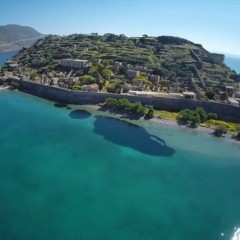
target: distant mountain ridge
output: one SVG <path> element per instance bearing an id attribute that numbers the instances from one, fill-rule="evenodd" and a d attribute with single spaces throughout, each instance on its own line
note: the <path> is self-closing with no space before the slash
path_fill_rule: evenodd
<path id="1" fill-rule="evenodd" d="M 22 48 L 22 47 L 31 45 L 35 42 L 40 38 L 44 37 L 45 35 L 40 33 L 33 28 L 32 28 L 28 26 L 24 26 L 13 24 L 8 24 L 10 25 L 0 26 L 0 52 L 17 50 Z"/>

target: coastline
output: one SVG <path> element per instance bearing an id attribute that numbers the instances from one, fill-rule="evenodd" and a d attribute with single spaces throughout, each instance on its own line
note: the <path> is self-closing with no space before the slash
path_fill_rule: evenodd
<path id="1" fill-rule="evenodd" d="M 136 125 L 143 126 L 147 124 L 158 124 L 167 126 L 172 128 L 176 128 L 184 130 L 190 131 L 193 133 L 195 132 L 204 134 L 208 134 L 217 139 L 224 139 L 233 143 L 238 144 L 240 145 L 240 140 L 235 139 L 231 133 L 228 133 L 221 137 L 217 137 L 213 134 L 215 129 L 211 128 L 202 126 L 198 126 L 195 128 L 191 128 L 185 125 L 180 125 L 174 120 L 170 119 L 156 118 L 156 117 L 147 120 L 142 117 L 138 119 L 133 119 L 129 118 L 123 114 L 121 113 L 113 113 L 108 110 L 105 111 L 101 110 L 101 106 L 99 105 L 94 105 L 71 105 L 71 107 L 74 106 L 74 110 L 75 108 L 79 109 L 89 111 L 90 113 L 97 114 L 102 116 L 115 118 L 124 121 L 135 124 Z"/>
<path id="2" fill-rule="evenodd" d="M 97 104 L 65 104 L 64 106 L 60 106 L 60 108 L 70 107 L 73 110 L 84 110 L 94 115 L 101 115 L 101 116 L 114 118 L 140 126 L 145 126 L 148 124 L 158 124 L 167 126 L 172 128 L 185 130 L 189 132 L 196 133 L 208 134 L 217 139 L 227 140 L 232 142 L 233 143 L 240 145 L 240 139 L 236 139 L 233 134 L 229 133 L 228 133 L 221 137 L 217 137 L 213 134 L 214 132 L 214 128 L 207 127 L 203 126 L 197 126 L 196 128 L 192 128 L 185 125 L 179 125 L 176 120 L 169 119 L 163 118 L 159 118 L 155 117 L 151 119 L 146 119 L 143 117 L 138 118 L 134 117 L 134 113 L 132 116 L 133 118 L 129 117 L 130 116 L 123 113 L 118 112 L 114 112 L 116 113 L 111 112 L 107 109 L 103 110 L 101 105 Z M 57 103 L 57 102 L 43 98 L 39 97 L 39 98 L 44 99 L 52 103 Z M 27 93 L 23 93 L 31 96 L 35 96 L 34 95 Z M 10 89 L 2 89 L 7 91 Z M 18 91 L 22 93 L 24 92 Z"/>
<path id="3" fill-rule="evenodd" d="M 0 91 L 8 90 L 10 87 L 8 86 L 5 87 L 1 86 L 0 87 Z"/>

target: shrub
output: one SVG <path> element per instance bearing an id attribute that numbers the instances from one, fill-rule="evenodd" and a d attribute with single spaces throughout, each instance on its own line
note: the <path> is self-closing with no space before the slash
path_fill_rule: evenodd
<path id="1" fill-rule="evenodd" d="M 17 82 L 12 81 L 10 84 L 10 86 L 14 89 L 18 88 L 19 87 L 19 83 Z"/>
<path id="2" fill-rule="evenodd" d="M 220 96 L 220 100 L 223 101 L 229 100 L 228 99 L 228 93 L 227 92 L 223 92 Z"/>
<path id="3" fill-rule="evenodd" d="M 219 124 L 215 129 L 215 130 L 214 134 L 219 137 L 220 137 L 225 134 L 227 133 L 227 126 L 224 124 Z"/>
<path id="4" fill-rule="evenodd" d="M 92 84 L 96 82 L 96 78 L 93 77 L 89 75 L 85 75 L 80 77 L 79 78 L 80 83 L 81 81 L 81 85 L 88 84 Z"/>
<path id="5" fill-rule="evenodd" d="M 70 87 L 72 88 L 70 89 L 75 90 L 81 90 L 81 86 L 76 84 Z"/>
<path id="6" fill-rule="evenodd" d="M 217 119 L 217 114 L 213 113 L 208 113 L 207 115 L 207 119 L 210 120 L 210 119 L 215 120 Z"/>
<path id="7" fill-rule="evenodd" d="M 198 112 L 189 110 L 190 109 L 185 109 L 179 112 L 178 120 L 183 122 L 187 124 L 189 124 L 195 126 L 199 125 L 199 124 L 201 121 L 200 114 L 199 116 Z"/>
<path id="8" fill-rule="evenodd" d="M 147 113 L 146 116 L 149 118 L 153 118 L 154 116 L 154 110 L 151 108 L 150 108 Z"/>
<path id="9" fill-rule="evenodd" d="M 144 106 L 139 102 L 136 102 L 131 105 L 130 106 L 130 110 L 131 110 L 142 115 L 146 114 L 145 113 L 145 109 L 146 110 Z"/>
<path id="10" fill-rule="evenodd" d="M 119 103 L 117 99 L 113 98 L 107 98 L 104 103 L 106 106 L 111 106 L 115 107 L 119 106 Z"/>
<path id="11" fill-rule="evenodd" d="M 123 109 L 129 110 L 130 108 L 131 103 L 130 103 L 128 99 L 122 98 L 124 99 L 120 99 L 119 102 L 119 106 L 122 110 Z"/>
<path id="12" fill-rule="evenodd" d="M 199 115 L 201 123 L 205 122 L 207 119 L 207 115 L 206 111 L 202 108 L 199 107 L 195 109 L 195 112 Z"/>
<path id="13" fill-rule="evenodd" d="M 207 91 L 205 94 L 208 99 L 214 99 L 215 93 L 212 91 Z"/>
<path id="14" fill-rule="evenodd" d="M 114 77 L 114 75 L 112 71 L 113 70 L 108 69 L 104 69 L 102 72 L 102 76 L 105 78 L 108 77 L 111 78 L 109 77 Z"/>
<path id="15" fill-rule="evenodd" d="M 110 106 L 116 107 L 120 109 L 129 111 L 142 115 L 144 115 L 146 111 L 146 108 L 139 102 L 132 103 L 127 99 L 123 98 L 118 100 L 114 98 L 107 98 L 104 103 L 105 106 L 112 107 Z"/>

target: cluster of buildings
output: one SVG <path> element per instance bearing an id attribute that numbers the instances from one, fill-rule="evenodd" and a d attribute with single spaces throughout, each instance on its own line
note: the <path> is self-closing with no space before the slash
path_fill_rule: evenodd
<path id="1" fill-rule="evenodd" d="M 163 79 L 160 75 L 154 74 L 150 74 L 150 71 L 144 67 L 138 66 L 132 67 L 130 64 L 127 68 L 125 77 L 129 78 L 129 83 L 125 85 L 128 91 L 121 91 L 121 93 L 132 95 L 142 96 L 149 97 L 163 97 L 176 98 L 197 99 L 195 92 L 188 91 L 183 87 L 185 91 L 181 91 L 179 94 L 178 91 L 167 91 L 161 92 L 164 86 L 163 82 L 171 82 L 166 79 Z M 71 71 L 67 74 L 62 72 L 54 73 L 49 72 L 49 73 L 34 77 L 34 81 L 44 84 L 66 88 L 69 88 L 69 86 L 73 86 L 79 79 L 79 77 L 76 77 L 76 73 L 80 73 L 80 76 L 83 76 L 86 69 L 90 69 L 92 64 L 89 60 L 79 59 L 59 59 L 59 65 L 67 68 Z M 99 92 L 99 85 L 96 83 L 87 85 L 80 86 L 78 90 L 89 92 Z M 230 86 L 225 87 L 229 97 L 229 103 L 236 106 L 239 106 L 239 102 L 232 97 L 234 92 L 234 87 Z M 10 71 L 15 72 L 13 71 L 18 70 L 21 68 L 17 62 L 11 61 L 7 61 L 8 66 Z M 118 72 L 119 68 L 123 66 L 121 62 L 115 62 L 111 69 L 116 72 Z M 142 77 L 143 72 L 145 77 L 150 81 L 148 82 L 141 82 L 138 77 Z M 6 77 L 13 77 L 11 72 L 6 72 Z M 32 77 L 28 75 L 24 75 L 24 79 L 28 79 Z M 116 75 L 116 80 L 120 79 L 124 75 L 118 76 Z M 38 64 L 36 61 L 34 64 Z M 168 86 L 165 88 L 168 89 Z"/>

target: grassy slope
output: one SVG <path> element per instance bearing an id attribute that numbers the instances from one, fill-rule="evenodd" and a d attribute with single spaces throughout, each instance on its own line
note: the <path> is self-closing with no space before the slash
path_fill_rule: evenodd
<path id="1" fill-rule="evenodd" d="M 184 39 L 173 37 L 154 37 L 128 38 L 124 36 L 111 34 L 107 34 L 103 36 L 95 35 L 74 34 L 69 36 L 62 37 L 53 35 L 46 38 L 38 42 L 30 48 L 22 50 L 17 56 L 20 61 L 26 63 L 30 63 L 32 59 L 44 59 L 44 63 L 38 68 L 42 71 L 46 71 L 57 68 L 58 63 L 56 60 L 63 58 L 75 58 L 88 59 L 94 61 L 101 59 L 104 61 L 119 61 L 128 64 L 146 66 L 151 74 L 154 70 L 158 69 L 158 73 L 164 79 L 169 79 L 172 86 L 176 86 L 183 81 L 189 81 L 192 77 L 198 88 L 202 88 L 201 82 L 193 69 L 196 61 L 190 51 L 194 51 L 203 64 L 203 68 L 198 71 L 201 77 L 205 79 L 207 86 L 217 87 L 221 84 L 229 85 L 234 84 L 234 80 L 230 77 L 233 71 L 224 64 L 212 64 L 204 60 L 209 53 L 200 45 L 195 44 Z M 219 79 L 213 79 L 214 75 L 218 75 Z"/>

